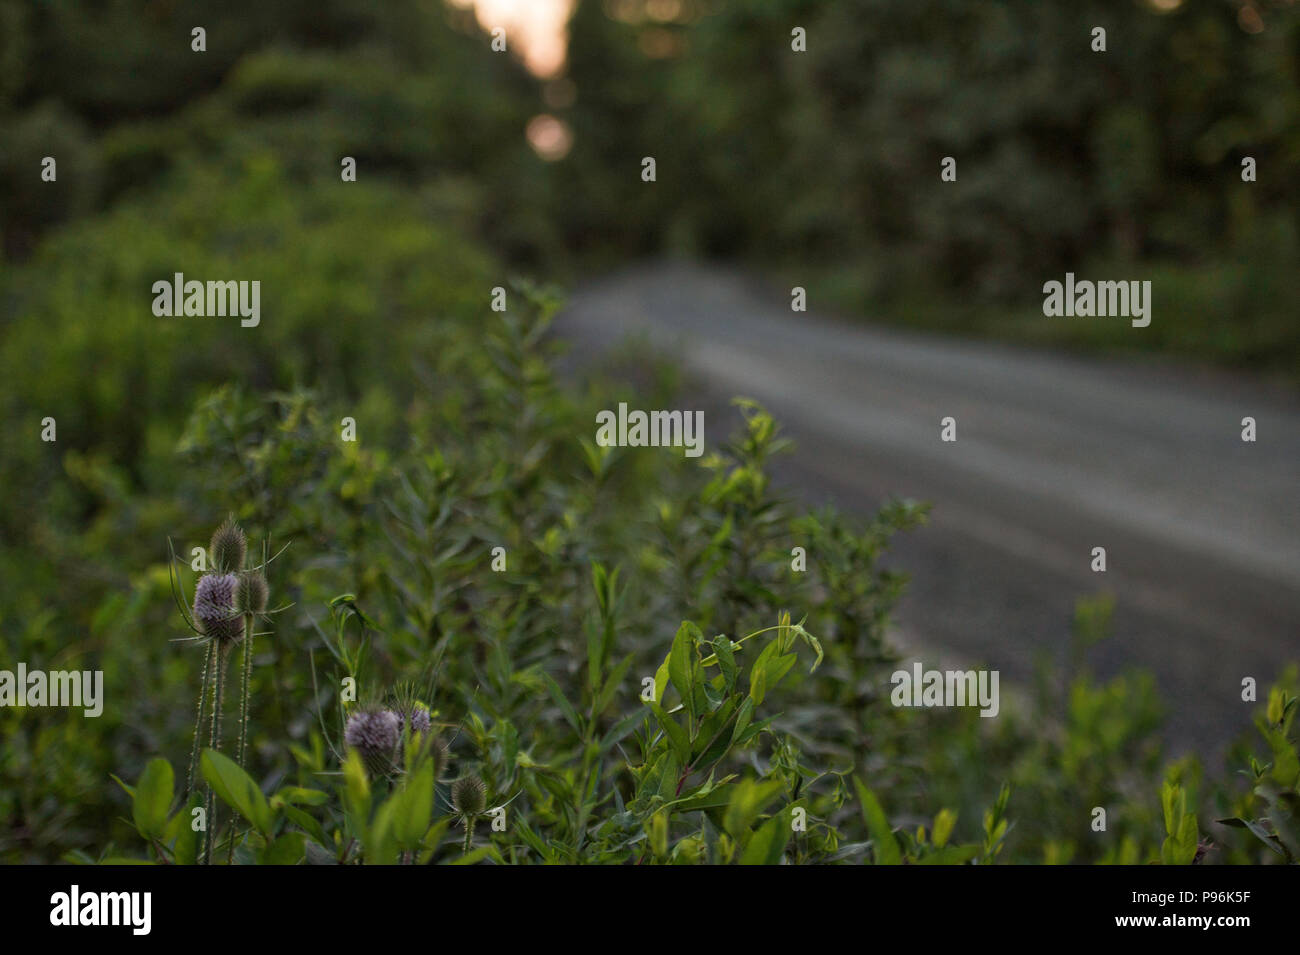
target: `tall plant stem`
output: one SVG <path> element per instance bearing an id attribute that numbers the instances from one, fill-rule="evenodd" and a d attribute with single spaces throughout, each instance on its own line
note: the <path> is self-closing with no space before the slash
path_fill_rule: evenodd
<path id="1" fill-rule="evenodd" d="M 254 617 L 246 614 L 243 647 L 243 666 L 241 692 L 240 736 L 238 754 L 238 765 L 244 768 L 248 731 L 248 721 L 250 709 L 251 682 L 254 633 Z"/>
<path id="2" fill-rule="evenodd" d="M 221 740 L 221 719 L 224 694 L 224 677 L 228 652 L 228 648 L 224 644 L 218 648 L 216 660 L 217 665 L 214 682 L 213 707 L 209 743 L 212 750 L 219 751 Z M 211 866 L 217 826 L 215 793 L 209 784 L 208 791 L 208 811 L 206 815 L 207 835 L 205 853 L 205 863 Z"/>
<path id="3" fill-rule="evenodd" d="M 243 769 L 245 757 L 248 731 L 248 723 L 250 700 L 250 687 L 252 668 L 252 650 L 254 617 L 245 614 L 241 688 L 240 723 L 240 733 L 238 751 L 238 765 Z M 235 838 L 233 828 L 229 842 L 228 865 L 234 865 Z"/>
<path id="4" fill-rule="evenodd" d="M 204 711 L 208 692 L 215 648 L 213 643 L 209 642 L 207 648 L 201 676 L 201 688 L 198 697 L 196 722 L 193 739 L 191 756 L 187 775 L 186 790 L 187 800 L 193 792 L 198 763 Z"/>

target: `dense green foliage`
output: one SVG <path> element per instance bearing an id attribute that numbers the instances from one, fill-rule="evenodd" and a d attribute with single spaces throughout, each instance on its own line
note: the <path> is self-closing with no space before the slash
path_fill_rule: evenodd
<path id="1" fill-rule="evenodd" d="M 672 372 L 637 361 L 582 380 L 555 374 L 554 291 L 507 278 L 520 263 L 560 264 L 677 246 L 767 256 L 801 252 L 855 271 L 907 230 L 894 262 L 941 264 L 969 243 L 985 257 L 953 278 L 957 291 L 1060 227 L 1062 261 L 1116 221 L 1092 210 L 1077 221 L 1034 216 L 987 248 L 917 210 L 926 161 L 909 171 L 915 142 L 878 153 L 875 171 L 827 142 L 863 146 L 893 109 L 910 117 L 893 135 L 949 143 L 900 100 L 875 99 L 875 117 L 844 88 L 869 34 L 839 21 L 864 10 L 905 35 L 926 7 L 772 4 L 751 15 L 735 5 L 680 31 L 707 58 L 647 64 L 633 34 L 582 6 L 576 26 L 573 162 L 545 168 L 518 136 L 537 90 L 437 3 L 198 4 L 213 41 L 206 60 L 186 52 L 187 24 L 146 4 L 40 5 L 0 0 L 0 213 L 7 253 L 0 279 L 0 413 L 11 426 L 0 467 L 0 664 L 103 670 L 108 699 L 99 719 L 60 709 L 0 707 L 0 861 L 198 858 L 200 845 L 187 821 L 203 794 L 185 792 L 203 658 L 173 598 L 174 579 L 192 597 L 191 555 L 228 513 L 278 556 L 267 568 L 272 605 L 252 654 L 248 758 L 206 752 L 197 771 L 220 801 L 218 838 L 243 862 L 456 860 L 465 850 L 449 783 L 481 778 L 487 809 L 507 806 L 503 831 L 481 817 L 469 832 L 472 859 L 516 861 L 1190 862 L 1208 834 L 1211 861 L 1293 861 L 1299 852 L 1293 674 L 1270 694 L 1256 723 L 1266 745 L 1241 744 L 1230 756 L 1246 777 L 1207 782 L 1195 760 L 1165 761 L 1150 680 L 1137 673 L 1099 684 L 1082 664 L 1085 645 L 1105 631 L 1105 606 L 1081 606 L 1076 670 L 1049 674 L 997 718 L 890 706 L 888 618 L 906 580 L 878 563 L 892 536 L 924 522 L 925 507 L 899 500 L 868 519 L 804 512 L 771 485 L 769 461 L 785 449 L 774 420 L 751 402 L 736 405 L 733 441 L 698 461 L 654 451 L 595 447 L 593 413 L 625 399 L 670 408 Z M 451 764 L 408 737 L 397 772 L 368 772 L 342 740 L 356 708 L 414 698 L 428 707 Z M 148 289 L 174 272 L 262 281 L 263 323 L 153 317 Z M 769 69 L 755 42 L 787 49 L 788 17 L 808 11 L 812 43 L 835 41 L 837 61 Z M 869 198 L 844 204 L 822 158 L 848 178 L 898 177 L 886 192 L 920 221 L 896 223 Z M 658 199 L 630 195 L 646 132 L 662 136 Z M 1263 184 L 1242 215 L 1293 243 L 1275 186 Z M 61 186 L 48 204 L 30 186 L 40 156 L 58 150 Z M 1035 138 L 1010 97 L 1007 177 Z M 1055 78 L 1081 99 L 1076 137 L 1113 98 Z M 771 176 L 804 176 L 807 208 L 769 211 L 789 189 Z M 1190 207 L 1206 236 L 1218 232 L 1208 182 Z M 1230 119 L 1257 99 L 1206 91 Z M 907 92 L 915 62 L 878 65 Z M 339 182 L 338 155 L 361 159 L 359 182 Z M 945 134 L 999 153 L 986 129 Z M 1186 32 L 1200 20 L 1144 20 L 1149 44 L 1167 22 Z M 788 123 L 807 124 L 808 140 L 767 141 Z M 1169 105 L 1140 100 L 1139 114 L 1166 123 Z M 673 163 L 690 167 L 697 191 L 664 201 L 684 186 Z M 774 127 L 758 115 L 789 98 L 794 105 Z M 493 287 L 509 288 L 507 312 L 488 309 Z M 45 416 L 57 420 L 58 442 L 37 440 Z M 793 546 L 808 549 L 808 571 L 791 570 Z M 1273 83 L 1286 52 L 1250 82 Z M 1166 212 L 1191 194 L 1150 196 Z M 1107 832 L 1090 829 L 1096 806 L 1108 809 Z M 1016 60 L 1018 46 L 994 43 L 990 55 Z M 356 419 L 357 442 L 342 441 L 343 418 Z M 1225 66 L 1243 41 L 1224 33 Z M 1295 91 L 1276 99 L 1284 125 Z"/>
<path id="2" fill-rule="evenodd" d="M 144 365 L 133 374 L 127 349 L 70 334 L 91 331 L 73 308 L 62 314 L 39 291 L 66 288 L 58 273 L 95 263 L 87 293 L 126 330 L 139 284 L 121 280 L 148 252 L 124 238 L 143 207 L 128 205 L 106 219 L 68 232 L 20 274 L 60 368 L 84 366 L 141 404 L 139 450 L 127 459 L 109 431 L 81 425 L 70 398 L 60 434 L 69 449 L 28 466 L 43 476 L 7 516 L 25 535 L 3 555 L 19 601 L 4 617 L 7 657 L 103 668 L 110 698 L 99 720 L 48 710 L 1 710 L 6 859 L 136 855 L 136 826 L 165 854 L 193 852 L 170 795 L 190 747 L 202 652 L 191 645 L 171 595 L 166 539 L 185 557 L 228 511 L 282 554 L 267 570 L 275 606 L 254 658 L 249 771 L 272 796 L 265 811 L 231 768 L 207 758 L 218 795 L 241 813 L 239 860 L 453 858 L 460 850 L 442 782 L 432 816 L 398 824 L 424 771 L 363 785 L 342 744 L 342 681 L 351 675 L 369 701 L 413 685 L 450 743 L 453 766 L 485 780 L 491 807 L 510 802 L 504 833 L 481 821 L 473 846 L 492 857 L 521 860 L 987 859 L 1111 861 L 1159 857 L 1166 836 L 1160 800 L 1161 763 L 1149 683 L 1132 677 L 1097 686 L 1083 671 L 986 725 L 973 713 L 898 710 L 886 698 L 894 658 L 884 633 L 902 578 L 874 566 L 892 533 L 923 519 L 917 505 L 896 503 L 862 527 L 831 514 L 804 515 L 773 492 L 766 465 L 783 442 L 762 409 L 742 403 L 734 442 L 698 463 L 672 455 L 595 448 L 588 436 L 594 409 L 631 394 L 607 382 L 561 389 L 550 369 L 546 291 L 512 289 L 509 311 L 485 322 L 491 267 L 465 247 L 443 248 L 436 230 L 385 190 L 358 190 L 334 212 L 319 215 L 320 189 L 265 185 L 274 167 L 256 167 L 217 190 L 180 191 L 150 232 L 163 249 L 195 228 L 184 195 L 222 197 L 203 219 L 215 234 L 235 226 L 283 240 L 259 253 L 260 269 L 330 275 L 320 300 L 285 306 L 261 328 L 140 331 Z M 1269 795 L 1217 789 L 1211 798 L 1190 764 L 1169 770 L 1200 811 L 1257 820 Z M 1294 792 L 1281 696 L 1275 693 L 1261 781 Z M 357 341 L 338 350 L 310 316 L 379 297 L 387 307 L 353 315 Z M 179 770 L 151 769 L 138 787 L 155 801 L 128 814 L 109 773 L 131 781 L 159 754 Z M 189 412 L 136 386 L 155 381 L 196 400 Z M 791 542 L 808 542 L 808 572 L 790 572 Z M 1110 808 L 1109 833 L 1089 832 L 1090 808 Z M 63 386 L 22 379 L 30 392 L 57 402 Z M 363 270 L 341 267 L 357 240 L 367 242 Z M 1242 841 L 1225 851 L 1238 860 L 1268 855 Z M 658 708 L 641 701 L 642 680 L 656 677 Z M 359 441 L 341 441 L 342 417 L 356 417 Z M 807 832 L 789 830 L 794 808 L 807 810 Z M 490 569 L 494 546 L 506 547 L 506 571 Z M 443 269 L 412 268 L 435 254 Z M 194 592 L 185 560 L 174 570 Z M 365 347 L 378 336 L 401 347 Z"/>

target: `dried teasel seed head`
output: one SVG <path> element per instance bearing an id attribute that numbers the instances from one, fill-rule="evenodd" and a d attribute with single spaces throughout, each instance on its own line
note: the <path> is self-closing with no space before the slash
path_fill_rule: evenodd
<path id="1" fill-rule="evenodd" d="M 207 574 L 200 578 L 196 588 L 193 612 L 195 622 L 200 630 L 207 636 L 222 643 L 238 642 L 243 636 L 243 622 L 235 601 L 238 578 L 233 574 Z"/>
<path id="2" fill-rule="evenodd" d="M 230 517 L 226 520 L 213 535 L 211 542 L 211 552 L 215 570 L 223 574 L 235 572 L 242 568 L 246 557 L 247 543 L 244 531 Z"/>
<path id="3" fill-rule="evenodd" d="M 439 780 L 444 777 L 451 761 L 450 749 L 446 741 L 440 736 L 436 736 L 429 739 L 427 744 L 430 757 L 433 763 L 434 780 Z"/>
<path id="4" fill-rule="evenodd" d="M 269 588 L 265 577 L 259 571 L 246 571 L 238 575 L 235 600 L 238 608 L 242 613 L 260 614 L 265 612 L 269 597 Z"/>
<path id="5" fill-rule="evenodd" d="M 347 746 L 359 752 L 368 770 L 374 775 L 387 775 L 394 769 L 393 761 L 401 736 L 399 716 L 390 709 L 367 709 L 356 710 L 349 718 L 345 727 L 344 740 Z"/>
<path id="6" fill-rule="evenodd" d="M 451 800 L 456 810 L 463 815 L 472 816 L 480 815 L 486 807 L 486 793 L 484 783 L 476 776 L 464 776 L 452 782 L 451 791 Z"/>

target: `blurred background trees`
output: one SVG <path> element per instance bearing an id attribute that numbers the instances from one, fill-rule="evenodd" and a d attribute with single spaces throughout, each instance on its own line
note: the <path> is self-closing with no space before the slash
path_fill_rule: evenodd
<path id="1" fill-rule="evenodd" d="M 1026 303 L 1036 313 L 1046 279 L 1093 266 L 1114 277 L 1158 277 L 1161 317 L 1142 344 L 1254 364 L 1295 363 L 1298 325 L 1291 305 L 1299 253 L 1295 180 L 1300 169 L 1300 11 L 1294 3 L 1163 0 L 1059 4 L 1026 0 L 973 4 L 956 0 L 730 3 L 695 0 L 585 0 L 574 15 L 567 72 L 578 92 L 569 117 L 576 134 L 555 195 L 568 246 L 590 252 L 672 252 L 758 260 L 799 276 L 826 301 L 885 320 L 919 321 L 968 332 L 1007 324 Z M 647 190 L 635 175 L 641 155 L 657 156 L 659 182 Z M 947 155 L 957 159 L 957 182 L 940 183 L 940 162 Z M 1240 162 L 1248 155 L 1258 161 L 1258 182 L 1243 183 Z M 1016 337 L 1036 337 L 1044 331 L 1042 321 L 1016 323 Z M 791 53 L 792 27 L 806 29 L 808 53 Z M 1106 29 L 1106 53 L 1091 50 L 1093 27 Z M 1109 335 L 1095 327 L 1069 333 Z"/>

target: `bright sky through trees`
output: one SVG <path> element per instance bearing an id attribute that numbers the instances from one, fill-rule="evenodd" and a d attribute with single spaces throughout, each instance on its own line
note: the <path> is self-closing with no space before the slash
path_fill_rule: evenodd
<path id="1" fill-rule="evenodd" d="M 488 30 L 500 26 L 506 28 L 508 39 L 517 43 L 528 67 L 539 76 L 554 75 L 563 65 L 565 53 L 565 27 L 571 8 L 571 0 L 450 0 L 455 6 L 475 7 L 480 23 Z"/>

